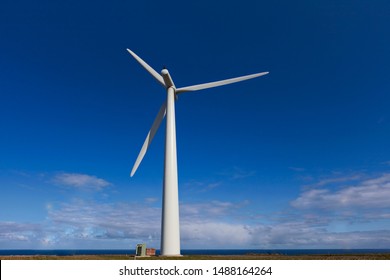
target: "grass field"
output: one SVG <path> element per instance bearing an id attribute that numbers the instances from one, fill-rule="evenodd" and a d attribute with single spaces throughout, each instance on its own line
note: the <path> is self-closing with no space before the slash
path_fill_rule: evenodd
<path id="1" fill-rule="evenodd" d="M 331 255 L 333 254 L 325 255 L 290 255 L 268 254 L 250 254 L 246 255 L 185 255 L 181 257 L 166 257 L 156 256 L 141 258 L 135 258 L 134 255 L 84 255 L 62 256 L 44 255 L 22 256 L 0 256 L 0 260 L 390 260 L 390 254 L 343 254 Z"/>

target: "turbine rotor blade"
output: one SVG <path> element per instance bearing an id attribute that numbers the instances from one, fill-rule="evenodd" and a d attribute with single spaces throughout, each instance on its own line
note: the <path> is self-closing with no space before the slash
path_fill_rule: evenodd
<path id="1" fill-rule="evenodd" d="M 129 49 L 126 50 L 136 59 L 138 63 L 152 75 L 162 86 L 166 87 L 165 83 L 162 76 L 150 66 L 143 60 L 133 52 Z"/>
<path id="2" fill-rule="evenodd" d="M 156 133 L 160 125 L 166 114 L 166 102 L 164 102 L 159 111 L 145 140 L 140 152 L 132 169 L 130 176 L 132 177 L 135 173 L 142 160 Z"/>
<path id="3" fill-rule="evenodd" d="M 246 80 L 251 79 L 265 75 L 269 73 L 270 72 L 261 72 L 263 73 L 258 73 L 239 77 L 223 80 L 212 82 L 201 84 L 185 87 L 180 88 L 176 89 L 176 93 L 178 94 L 183 92 L 192 91 L 196 91 L 225 85 L 233 83 L 240 82 Z"/>

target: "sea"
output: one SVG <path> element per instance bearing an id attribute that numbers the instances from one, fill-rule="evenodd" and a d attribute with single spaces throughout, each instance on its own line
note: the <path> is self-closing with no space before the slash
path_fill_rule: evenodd
<path id="1" fill-rule="evenodd" d="M 330 254 L 334 255 L 341 254 L 367 254 L 390 253 L 390 249 L 274 249 L 270 250 L 264 249 L 184 249 L 180 251 L 182 255 L 235 255 L 258 254 L 298 255 L 317 255 Z M 85 255 L 99 255 L 103 254 L 116 255 L 134 255 L 136 250 L 77 250 L 79 249 L 72 250 L 66 249 L 68 250 L 0 250 L 0 256 L 31 255 L 49 255 L 62 256 Z M 159 250 L 156 250 L 156 254 L 159 255 Z"/>

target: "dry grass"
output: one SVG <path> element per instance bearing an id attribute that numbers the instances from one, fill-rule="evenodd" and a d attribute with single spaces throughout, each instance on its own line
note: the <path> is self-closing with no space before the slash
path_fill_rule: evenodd
<path id="1" fill-rule="evenodd" d="M 318 255 L 290 255 L 268 254 L 259 254 L 237 255 L 187 255 L 180 257 L 166 257 L 154 256 L 146 258 L 137 258 L 137 260 L 390 260 L 390 254 L 374 254 L 340 254 L 334 255 L 330 254 Z M 84 255 L 62 256 L 41 255 L 27 256 L 0 256 L 0 260 L 135 260 L 134 255 Z"/>

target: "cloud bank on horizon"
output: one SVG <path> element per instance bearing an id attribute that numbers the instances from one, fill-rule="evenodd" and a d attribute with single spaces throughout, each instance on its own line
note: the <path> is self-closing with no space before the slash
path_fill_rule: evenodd
<path id="1" fill-rule="evenodd" d="M 261 249 L 294 248 L 390 248 L 390 231 L 385 229 L 388 225 L 390 216 L 390 172 L 372 177 L 362 173 L 358 176 L 335 176 L 331 179 L 321 179 L 310 187 L 304 186 L 299 194 L 280 209 L 265 215 L 256 206 L 262 202 L 253 197 L 243 201 L 230 201 L 208 200 L 197 202 L 183 201 L 180 206 L 182 247 L 187 249 L 200 248 L 257 248 Z M 115 248 L 133 248 L 138 242 L 147 242 L 149 246 L 159 247 L 161 210 L 159 198 L 144 197 L 141 201 L 134 198 L 133 202 L 107 202 L 96 196 L 102 196 L 105 192 L 108 197 L 116 186 L 103 179 L 92 175 L 62 172 L 44 180 L 42 184 L 57 186 L 59 192 L 73 192 L 73 189 L 61 189 L 61 185 L 75 187 L 80 194 L 88 193 L 88 197 L 81 198 L 76 194 L 67 201 L 58 202 L 54 201 L 47 202 L 44 216 L 34 222 L 0 221 L 0 249 L 28 248 L 34 249 Z M 109 185 L 113 188 L 109 191 L 101 187 Z"/>

